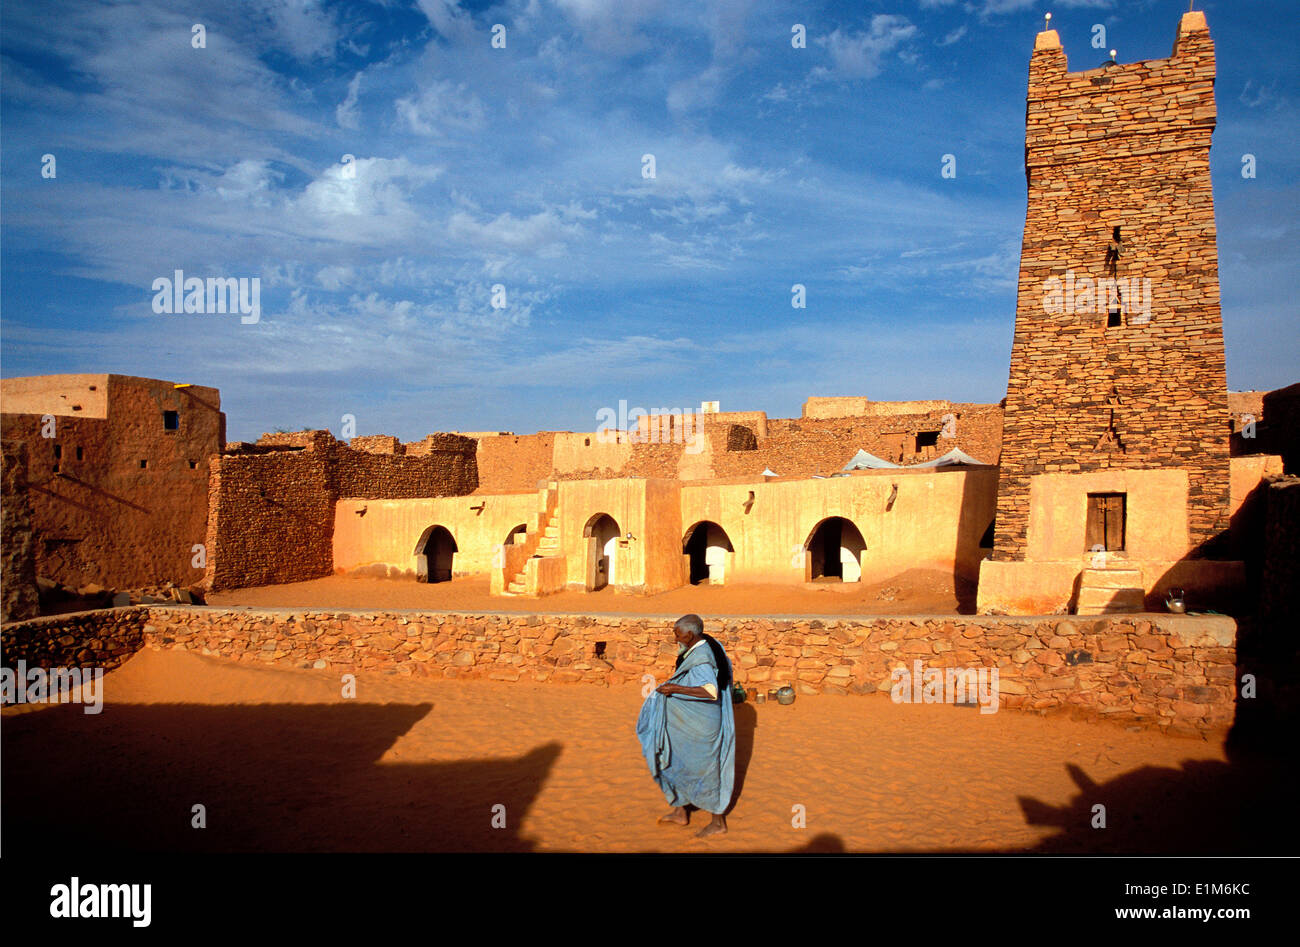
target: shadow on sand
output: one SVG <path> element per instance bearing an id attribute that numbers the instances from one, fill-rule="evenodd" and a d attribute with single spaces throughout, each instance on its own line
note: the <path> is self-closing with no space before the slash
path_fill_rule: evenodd
<path id="1" fill-rule="evenodd" d="M 431 710 L 432 704 L 255 705 L 112 705 L 102 716 L 84 715 L 76 704 L 5 718 L 3 799 L 5 852 L 48 852 L 63 845 L 83 850 L 207 852 L 525 852 L 535 847 L 518 829 L 562 749 L 558 742 L 541 745 L 521 757 L 434 763 L 378 762 L 398 738 Z M 207 828 L 191 828 L 192 806 L 205 806 Z M 504 806 L 504 827 L 493 827 L 493 806 Z"/>

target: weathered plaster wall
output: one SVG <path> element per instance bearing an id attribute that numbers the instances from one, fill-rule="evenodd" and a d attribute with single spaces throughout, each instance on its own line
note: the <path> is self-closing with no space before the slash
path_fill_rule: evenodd
<path id="1" fill-rule="evenodd" d="M 1087 494 L 1091 492 L 1125 492 L 1127 496 L 1126 551 L 1106 556 L 1110 565 L 1139 570 L 1146 593 L 1146 607 L 1160 612 L 1168 589 L 1181 587 L 1191 595 L 1189 607 L 1197 609 L 1235 610 L 1241 607 L 1247 573 L 1241 560 L 1214 561 L 1190 557 L 1194 547 L 1187 529 L 1189 477 L 1182 468 L 1146 470 L 1115 469 L 1085 473 L 1042 474 L 1030 479 L 1031 502 L 1024 562 L 985 561 L 980 570 L 978 608 L 981 613 L 1052 614 L 1070 607 L 1082 570 L 1093 562 L 1086 543 Z M 1261 512 L 1245 505 L 1280 462 L 1278 458 L 1259 455 L 1231 459 L 1232 490 L 1229 504 L 1234 544 L 1243 544 L 1257 527 Z"/>
<path id="2" fill-rule="evenodd" d="M 224 444 L 224 418 L 217 389 L 194 385 L 179 387 L 172 382 L 110 374 L 4 379 L 1 391 L 6 412 L 0 420 L 4 439 L 25 442 L 28 456 L 27 491 L 32 513 L 37 575 L 74 589 L 93 584 L 108 588 L 132 588 L 169 582 L 184 585 L 200 582 L 203 572 L 194 566 L 194 545 L 203 542 L 206 528 L 208 460 Z M 53 415 L 53 437 L 45 437 L 44 413 Z M 176 412 L 176 427 L 168 430 L 163 419 L 166 411 Z M 31 413 L 9 413 L 15 408 L 32 409 Z"/>
<path id="3" fill-rule="evenodd" d="M 393 500 L 340 500 L 334 508 L 333 571 L 414 578 L 416 573 L 416 545 L 429 526 L 441 525 L 450 531 L 458 547 L 453 562 L 453 575 L 483 574 L 491 569 L 497 545 L 503 543 L 514 527 L 526 524 L 539 503 L 537 493 L 532 493 Z M 482 503 L 482 511 L 473 509 Z"/>
<path id="4" fill-rule="evenodd" d="M 802 550 L 820 521 L 838 515 L 853 522 L 867 544 L 862 559 L 862 581 L 877 582 L 914 568 L 940 569 L 975 578 L 982 555 L 978 542 L 993 518 L 997 472 L 995 468 L 951 468 L 925 471 L 871 471 L 844 477 L 687 485 L 682 488 L 682 537 L 696 523 L 705 519 L 722 525 L 733 545 L 734 555 L 727 581 L 803 583 Z M 746 513 L 745 505 L 752 490 L 755 500 Z"/>
<path id="5" fill-rule="evenodd" d="M 3 442 L 0 446 L 0 571 L 0 622 L 34 617 L 39 611 L 35 564 L 35 538 L 33 534 L 31 508 L 26 487 L 26 444 L 19 442 Z"/>

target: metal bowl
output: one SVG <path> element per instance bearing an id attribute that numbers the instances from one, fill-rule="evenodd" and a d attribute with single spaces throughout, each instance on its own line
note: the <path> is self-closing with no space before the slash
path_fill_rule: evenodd
<path id="1" fill-rule="evenodd" d="M 789 705 L 794 703 L 795 699 L 795 692 L 793 688 L 789 686 L 783 686 L 777 690 L 777 702 L 783 705 Z"/>

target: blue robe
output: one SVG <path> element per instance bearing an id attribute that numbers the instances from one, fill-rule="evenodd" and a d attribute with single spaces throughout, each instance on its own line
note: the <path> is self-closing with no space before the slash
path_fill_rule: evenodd
<path id="1" fill-rule="evenodd" d="M 691 805 L 714 814 L 723 813 L 730 803 L 734 784 L 735 758 L 735 725 L 731 693 L 720 687 L 718 699 L 697 698 L 676 694 L 666 696 L 653 690 L 645 700 L 638 719 L 636 732 L 652 775 L 672 807 Z M 689 652 L 668 682 L 685 686 L 718 685 L 718 670 L 711 647 L 707 641 Z"/>

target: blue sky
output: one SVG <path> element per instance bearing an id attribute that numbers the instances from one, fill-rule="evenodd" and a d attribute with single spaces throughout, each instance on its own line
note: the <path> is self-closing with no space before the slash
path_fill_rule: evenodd
<path id="1" fill-rule="evenodd" d="M 1121 62 L 1168 57 L 1186 0 L 906 0 L 836 4 L 719 0 L 512 0 L 502 3 L 401 0 L 92 3 L 6 0 L 1 18 L 0 369 L 5 376 L 109 371 L 220 386 L 232 441 L 276 428 L 329 427 L 354 414 L 358 434 L 393 433 L 409 440 L 434 430 L 594 430 L 602 406 L 691 407 L 717 399 L 723 408 L 795 417 L 808 394 L 997 402 L 1005 393 L 1024 205 L 1024 99 L 1029 54 L 1048 9 L 1075 71 L 1107 58 L 1090 44 L 1098 23 Z M 1292 2 L 1202 2 L 1217 48 L 1219 117 L 1212 156 L 1230 389 L 1274 388 L 1298 381 L 1297 317 L 1297 22 Z M 188 276 L 259 277 L 262 314 L 256 325 L 229 314 L 155 314 L 152 283 L 179 268 Z M 807 309 L 791 308 L 792 284 L 807 286 Z M 1242 154 L 1256 155 L 1256 178 L 1241 177 Z M 956 178 L 940 177 L 942 155 L 956 156 Z M 806 26 L 807 48 L 792 48 L 792 25 Z M 56 178 L 41 177 L 42 155 L 55 154 Z M 192 47 L 193 24 L 204 24 L 207 48 Z M 493 285 L 506 287 L 506 308 L 492 307 Z M 493 25 L 505 26 L 505 48 L 492 48 Z M 655 178 L 642 177 L 644 154 L 655 155 Z"/>

